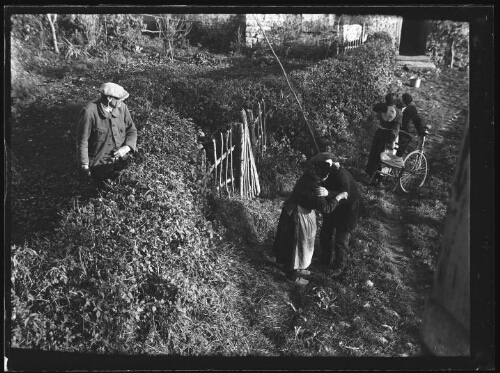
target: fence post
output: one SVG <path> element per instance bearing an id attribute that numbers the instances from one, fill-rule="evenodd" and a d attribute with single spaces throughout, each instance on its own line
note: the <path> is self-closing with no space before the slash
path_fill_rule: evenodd
<path id="1" fill-rule="evenodd" d="M 223 135 L 221 132 L 220 136 L 221 140 L 221 147 L 220 156 L 221 158 L 220 163 L 219 182 L 218 186 L 219 188 L 219 195 L 221 195 L 222 191 L 222 180 L 223 166 L 223 162 L 224 144 Z"/>
<path id="2" fill-rule="evenodd" d="M 245 138 L 244 123 L 239 124 L 240 140 L 240 176 L 239 174 L 240 180 L 240 197 L 243 197 L 244 181 L 244 162 Z M 244 111 L 242 112 L 244 119 L 245 117 L 246 120 Z"/>
<path id="3" fill-rule="evenodd" d="M 262 121 L 262 111 L 261 106 L 259 101 L 258 106 L 258 123 L 260 135 L 259 148 L 259 152 L 262 156 L 263 150 L 263 143 L 264 139 Z"/>
<path id="4" fill-rule="evenodd" d="M 247 109 L 248 115 L 248 127 L 250 134 L 250 143 L 252 148 L 252 150 L 255 145 L 256 141 L 255 140 L 255 127 L 254 120 L 253 111 L 249 109 Z"/>
<path id="5" fill-rule="evenodd" d="M 254 177 L 251 178 L 252 184 L 252 194 L 253 196 L 254 191 L 257 196 L 260 192 L 260 185 L 257 172 L 255 160 L 253 154 L 251 150 L 251 148 L 249 148 L 249 159 L 250 175 Z"/>
<path id="6" fill-rule="evenodd" d="M 259 138 L 259 153 L 262 154 L 262 145 L 264 142 L 264 134 L 262 130 L 262 109 L 260 105 L 260 102 L 258 102 L 259 116 L 259 120 L 257 123 L 259 130 L 260 135 Z"/>
<path id="7" fill-rule="evenodd" d="M 267 123 L 266 125 L 267 117 L 265 103 L 264 99 L 262 102 L 263 104 L 263 110 L 264 116 L 263 121 L 263 125 L 264 143 L 264 151 L 267 145 Z"/>
<path id="8" fill-rule="evenodd" d="M 214 152 L 214 183 L 217 188 L 217 155 L 216 144 L 216 140 L 214 139 L 212 139 Z"/>
<path id="9" fill-rule="evenodd" d="M 246 197 L 250 197 L 251 190 L 250 189 L 250 156 L 251 144 L 251 140 L 249 132 L 248 123 L 245 123 L 245 161 L 244 165 L 245 169 L 245 190 L 246 194 L 245 195 Z"/>
<path id="10" fill-rule="evenodd" d="M 230 151 L 231 149 L 230 158 L 230 164 L 231 182 L 231 186 L 232 196 L 234 196 L 234 185 L 235 179 L 234 181 L 233 164 L 233 152 L 232 139 L 233 135 L 232 130 L 231 128 L 229 131 Z"/>
<path id="11" fill-rule="evenodd" d="M 202 167 L 201 165 L 203 177 L 203 194 L 207 193 L 206 192 L 206 180 L 207 180 L 205 176 L 206 176 L 207 169 L 206 164 L 206 150 L 204 149 L 202 149 L 201 155 L 201 159 Z"/>
<path id="12" fill-rule="evenodd" d="M 229 131 L 227 131 L 226 134 L 226 139 L 225 144 L 226 154 L 225 165 L 226 163 L 225 172 L 225 178 L 224 183 L 226 188 L 226 192 L 229 194 L 228 179 L 228 171 L 229 153 L 228 143 L 229 141 Z"/>

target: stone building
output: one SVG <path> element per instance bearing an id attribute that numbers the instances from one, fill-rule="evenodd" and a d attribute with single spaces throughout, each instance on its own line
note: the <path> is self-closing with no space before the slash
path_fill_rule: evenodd
<path id="1" fill-rule="evenodd" d="M 184 19 L 192 24 L 192 31 L 188 37 L 192 43 L 204 45 L 216 46 L 223 50 L 229 48 L 232 42 L 238 41 L 244 43 L 249 47 L 257 46 L 264 42 L 264 37 L 260 29 L 261 26 L 270 40 L 275 46 L 291 40 L 299 40 L 312 43 L 331 42 L 333 35 L 342 42 L 349 41 L 356 38 L 364 39 L 378 32 L 387 32 L 392 38 L 397 51 L 400 55 L 409 56 L 426 56 L 437 64 L 450 64 L 450 59 L 454 60 L 454 66 L 464 67 L 468 66 L 468 23 L 453 22 L 441 21 L 432 21 L 416 19 L 408 19 L 400 16 L 384 15 L 362 15 L 308 14 L 203 14 L 181 14 L 169 15 L 173 18 Z M 154 20 L 150 19 L 144 22 L 148 22 L 148 28 L 154 27 Z M 459 42 L 453 42 L 458 38 Z"/>

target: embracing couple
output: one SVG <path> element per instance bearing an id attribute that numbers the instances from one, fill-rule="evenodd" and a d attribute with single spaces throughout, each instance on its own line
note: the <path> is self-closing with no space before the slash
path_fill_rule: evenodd
<path id="1" fill-rule="evenodd" d="M 290 197 L 284 202 L 279 220 L 276 236 L 273 247 L 276 262 L 283 265 L 286 280 L 297 285 L 307 285 L 308 280 L 303 277 L 311 274 L 308 268 L 312 261 L 317 227 L 316 220 L 316 210 L 323 214 L 323 221 L 320 236 L 321 253 L 320 262 L 332 269 L 332 278 L 341 275 L 345 267 L 347 251 L 349 247 L 350 232 L 356 227 L 361 207 L 361 199 L 354 179 L 350 173 L 335 162 L 333 154 L 329 153 L 319 153 L 308 161 L 305 171 L 296 183 Z"/>

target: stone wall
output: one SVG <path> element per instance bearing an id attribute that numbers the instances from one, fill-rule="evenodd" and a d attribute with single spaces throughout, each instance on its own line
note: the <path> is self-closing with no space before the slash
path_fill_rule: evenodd
<path id="1" fill-rule="evenodd" d="M 384 31 L 390 34 L 396 45 L 399 41 L 402 18 L 395 16 L 381 16 L 377 15 L 365 16 L 347 17 L 330 14 L 299 14 L 295 15 L 289 14 L 247 14 L 246 21 L 246 42 L 248 46 L 260 44 L 264 39 L 257 22 L 254 18 L 254 15 L 262 26 L 268 38 L 276 42 L 282 41 L 288 31 L 289 37 L 292 37 L 294 33 L 300 38 L 300 34 L 319 34 L 326 31 L 336 29 L 340 31 L 341 37 L 344 41 L 351 41 L 360 37 L 363 23 L 365 24 L 364 38 L 376 32 Z M 339 30 L 336 28 L 341 23 Z"/>
<path id="2" fill-rule="evenodd" d="M 297 40 L 301 39 L 314 40 L 314 36 L 319 36 L 326 31 L 339 30 L 343 39 L 352 39 L 352 34 L 359 34 L 359 26 L 351 26 L 355 24 L 361 25 L 365 22 L 364 38 L 378 31 L 385 31 L 391 35 L 396 46 L 399 40 L 402 18 L 397 16 L 372 15 L 366 16 L 344 16 L 332 14 L 269 14 L 172 14 L 171 17 L 184 19 L 193 23 L 193 29 L 189 37 L 194 43 L 199 42 L 204 46 L 208 41 L 215 42 L 228 46 L 231 41 L 236 41 L 238 29 L 246 44 L 251 47 L 261 44 L 265 41 L 264 37 L 255 18 L 259 21 L 267 36 L 273 44 L 281 44 L 288 40 Z"/>

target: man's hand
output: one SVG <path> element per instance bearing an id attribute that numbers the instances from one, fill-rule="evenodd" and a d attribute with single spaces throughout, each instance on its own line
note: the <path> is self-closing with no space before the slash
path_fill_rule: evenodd
<path id="1" fill-rule="evenodd" d="M 319 188 L 315 190 L 315 195 L 318 197 L 327 197 L 328 195 L 328 191 L 327 189 L 323 187 L 319 187 Z"/>
<path id="2" fill-rule="evenodd" d="M 114 158 L 122 158 L 130 151 L 130 147 L 127 145 L 125 145 L 116 150 L 113 154 Z"/>
<path id="3" fill-rule="evenodd" d="M 338 202 L 339 201 L 343 199 L 347 199 L 348 198 L 348 194 L 347 192 L 343 192 L 339 194 L 334 198 L 336 198 Z"/>

